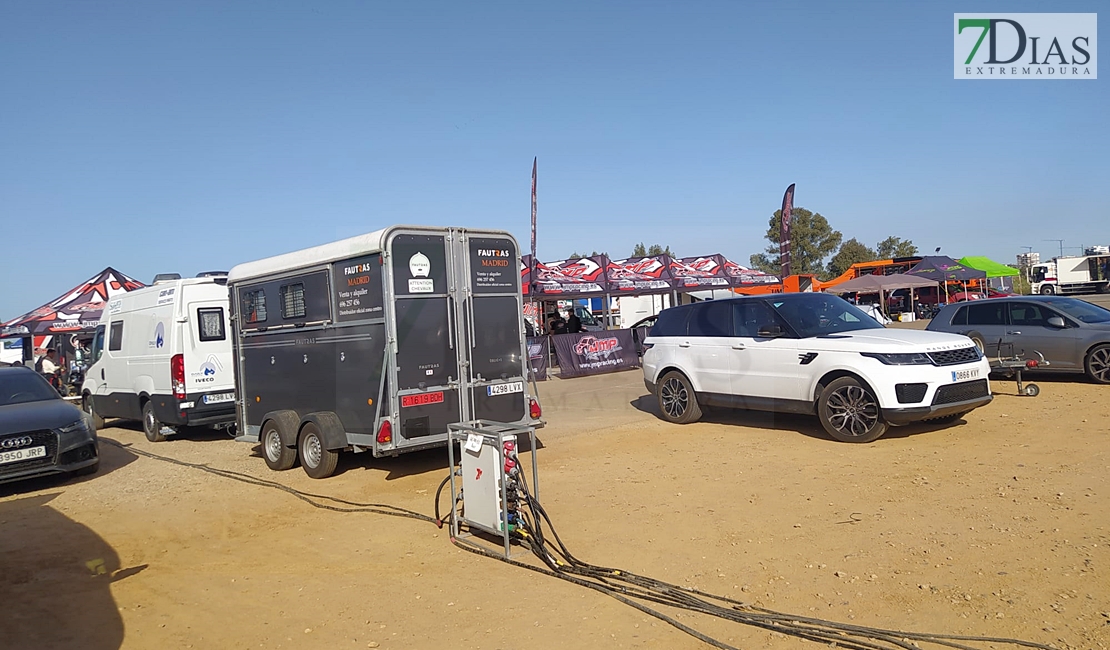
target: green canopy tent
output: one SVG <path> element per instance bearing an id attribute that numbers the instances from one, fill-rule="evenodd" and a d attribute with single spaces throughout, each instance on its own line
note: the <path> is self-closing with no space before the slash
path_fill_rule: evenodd
<path id="1" fill-rule="evenodd" d="M 1012 277 L 1020 275 L 1020 271 L 1016 268 L 998 263 L 986 257 L 978 256 L 969 256 L 960 259 L 959 263 L 967 267 L 985 272 L 989 283 L 992 278 Z"/>

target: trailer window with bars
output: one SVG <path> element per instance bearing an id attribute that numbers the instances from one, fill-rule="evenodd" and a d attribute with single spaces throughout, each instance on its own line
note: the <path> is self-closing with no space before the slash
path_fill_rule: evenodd
<path id="1" fill-rule="evenodd" d="M 282 315 L 284 319 L 304 318 L 306 312 L 305 305 L 304 283 L 296 283 L 281 286 L 279 291 L 282 305 Z"/>
<path id="2" fill-rule="evenodd" d="M 256 323 L 265 322 L 267 318 L 265 292 L 261 289 L 245 291 L 242 298 L 242 317 L 246 323 Z"/>
<path id="3" fill-rule="evenodd" d="M 225 340 L 224 313 L 223 308 L 201 308 L 197 310 L 197 319 L 199 331 L 199 338 L 201 342 Z"/>

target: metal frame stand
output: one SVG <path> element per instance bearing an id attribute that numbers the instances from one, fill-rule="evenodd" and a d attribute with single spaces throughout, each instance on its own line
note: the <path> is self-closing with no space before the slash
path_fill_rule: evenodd
<path id="1" fill-rule="evenodd" d="M 528 438 L 532 472 L 532 481 L 529 487 L 533 496 L 539 499 L 538 467 L 536 457 L 537 450 L 535 428 L 481 419 L 448 424 L 448 449 L 450 470 L 451 508 L 449 513 L 452 538 L 475 548 L 486 550 L 471 539 L 475 534 L 461 531 L 461 525 L 466 524 L 468 528 L 477 529 L 502 538 L 505 559 L 511 559 L 511 542 L 508 518 L 508 502 L 507 481 L 503 469 L 503 463 L 499 463 L 501 483 L 501 514 L 500 531 L 492 530 L 488 526 L 465 519 L 465 496 L 456 481 L 456 460 L 455 444 L 463 445 L 473 434 L 481 437 L 483 446 L 494 447 L 499 455 L 503 453 L 503 446 L 507 439 L 512 438 L 519 445 L 524 438 Z M 457 507 L 460 499 L 464 506 L 464 514 L 459 516 Z"/>

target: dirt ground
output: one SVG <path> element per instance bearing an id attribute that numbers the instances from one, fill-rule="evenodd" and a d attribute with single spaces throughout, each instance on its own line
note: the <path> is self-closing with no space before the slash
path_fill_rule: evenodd
<path id="1" fill-rule="evenodd" d="M 1017 397 L 1013 382 L 995 380 L 996 401 L 951 427 L 904 427 L 869 445 L 841 444 L 824 437 L 814 419 L 739 412 L 684 427 L 657 420 L 636 371 L 606 376 L 547 382 L 541 390 L 549 426 L 540 432 L 541 498 L 576 556 L 800 615 L 909 630 L 1014 637 L 1083 650 L 1110 646 L 1110 389 L 1066 377 L 1042 379 L 1039 398 Z M 134 454 L 104 442 L 102 472 L 86 479 L 37 481 L 0 487 L 0 648 L 601 648 L 705 648 L 706 644 L 601 594 L 458 550 L 442 529 L 413 519 L 319 509 L 273 487 L 255 486 Z M 388 460 L 348 454 L 334 478 L 313 482 L 300 469 L 271 473 L 254 447 L 202 430 L 150 445 L 135 425 L 102 430 L 103 438 L 193 463 L 242 472 L 310 492 L 432 513 L 432 494 L 447 468 L 444 449 Z M 827 648 L 751 627 L 688 615 L 679 620 L 742 648 Z"/>

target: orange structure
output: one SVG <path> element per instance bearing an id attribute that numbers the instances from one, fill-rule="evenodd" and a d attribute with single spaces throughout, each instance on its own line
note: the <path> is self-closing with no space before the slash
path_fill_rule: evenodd
<path id="1" fill-rule="evenodd" d="M 839 276 L 830 280 L 823 281 L 810 274 L 788 276 L 779 283 L 733 289 L 736 293 L 746 295 L 760 295 L 774 293 L 788 293 L 810 291 L 821 291 L 864 275 L 888 275 L 905 272 L 913 268 L 923 258 L 914 256 L 872 261 L 853 264 L 849 269 Z"/>

